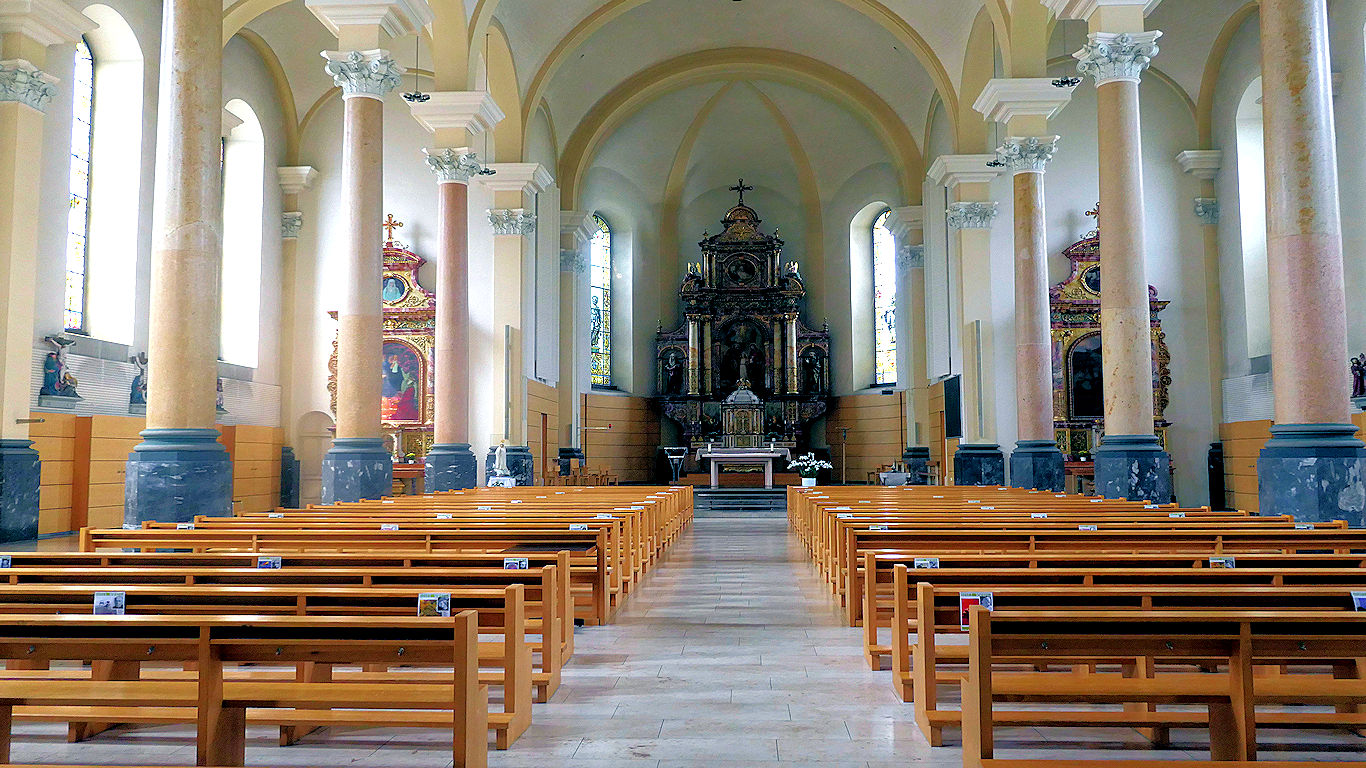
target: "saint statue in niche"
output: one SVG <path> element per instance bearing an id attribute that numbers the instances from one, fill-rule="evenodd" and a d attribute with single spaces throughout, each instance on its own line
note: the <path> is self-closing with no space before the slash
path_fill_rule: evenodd
<path id="1" fill-rule="evenodd" d="M 663 390 L 665 394 L 675 395 L 682 394 L 684 375 L 683 377 L 684 368 L 680 354 L 675 350 L 670 350 L 666 355 L 662 366 L 663 376 Z"/>
<path id="2" fill-rule="evenodd" d="M 382 390 L 381 416 L 384 421 L 420 421 L 421 364 L 415 352 L 405 344 L 388 342 L 383 345 Z"/>
<path id="3" fill-rule="evenodd" d="M 722 391 L 732 391 L 740 386 L 742 381 L 749 382 L 745 385 L 754 390 L 762 387 L 764 382 L 762 369 L 763 363 L 762 350 L 759 344 L 760 336 L 758 331 L 751 325 L 745 322 L 737 322 L 727 329 L 728 340 L 725 344 L 721 367 Z"/>

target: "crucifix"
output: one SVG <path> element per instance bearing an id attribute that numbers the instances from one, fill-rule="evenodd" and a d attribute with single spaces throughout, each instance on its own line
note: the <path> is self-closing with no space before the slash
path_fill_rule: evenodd
<path id="1" fill-rule="evenodd" d="M 743 178 L 741 178 L 736 186 L 731 186 L 728 190 L 738 192 L 739 196 L 739 204 L 743 206 L 744 202 L 743 196 L 746 191 L 752 191 L 756 188 L 745 184 Z"/>
<path id="2" fill-rule="evenodd" d="M 382 224 L 382 228 L 386 230 L 386 242 L 392 243 L 394 238 L 394 230 L 403 227 L 405 224 L 394 219 L 391 212 Z"/>

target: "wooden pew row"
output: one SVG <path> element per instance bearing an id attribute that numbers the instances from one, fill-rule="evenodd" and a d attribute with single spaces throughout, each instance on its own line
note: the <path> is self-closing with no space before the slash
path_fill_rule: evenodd
<path id="1" fill-rule="evenodd" d="M 388 555 L 401 567 L 424 563 L 441 564 L 438 556 L 486 555 L 500 563 L 505 556 L 526 557 L 533 562 L 545 562 L 537 558 L 567 550 L 576 563 L 593 561 L 594 585 L 592 609 L 585 613 L 581 605 L 576 604 L 576 616 L 582 616 L 587 624 L 607 624 L 610 620 L 610 570 L 605 529 L 543 532 L 514 529 L 482 531 L 340 531 L 324 534 L 314 531 L 255 529 L 187 530 L 102 529 L 83 528 L 80 533 L 81 552 L 96 553 L 117 562 L 118 556 L 104 550 L 131 550 L 135 551 L 176 550 L 217 553 L 242 552 L 288 555 L 291 562 L 302 564 L 301 557 L 305 559 L 332 552 L 349 558 Z M 41 553 L 49 557 L 58 553 Z"/>
<path id="2" fill-rule="evenodd" d="M 962 683 L 963 759 L 964 768 L 1027 768 L 1057 764 L 1056 760 L 996 759 L 994 725 L 1011 723 L 1019 713 L 1026 721 L 1036 713 L 996 709 L 996 702 L 1065 704 L 1110 703 L 1127 705 L 1139 715 L 1166 704 L 1201 705 L 1210 737 L 1212 758 L 1221 765 L 1260 768 L 1271 763 L 1259 762 L 1257 730 L 1273 713 L 1257 712 L 1257 704 L 1334 706 L 1354 710 L 1366 701 L 1366 682 L 1360 676 L 1362 648 L 1366 648 L 1366 614 L 1351 612 L 1289 611 L 1144 611 L 1122 612 L 1086 610 L 1045 614 L 1035 611 L 988 610 L 978 607 L 971 610 L 967 675 Z M 1050 664 L 1089 664 L 1099 660 L 1127 661 L 1138 658 L 1156 660 L 1155 669 L 1139 674 L 1078 675 L 1054 672 L 1001 670 L 1001 665 L 1025 663 L 1047 670 Z M 1258 676 L 1255 666 L 1314 665 L 1339 669 L 1350 660 L 1359 674 L 1350 678 L 1303 674 Z M 1142 768 L 1177 765 L 1193 768 L 1204 761 L 1104 760 L 1106 768 Z M 1360 713 L 1325 716 L 1323 725 L 1362 720 Z M 1179 670 L 1190 665 L 1223 669 L 1217 674 L 1191 674 Z M 1068 725 L 1085 725 L 1094 713 L 1079 711 Z M 1318 766 L 1326 763 L 1281 761 L 1281 766 Z M 1311 717 L 1292 710 L 1283 716 L 1288 719 Z M 1048 712 L 1060 725 L 1061 712 Z"/>
<path id="3" fill-rule="evenodd" d="M 417 592 L 407 589 L 278 586 L 274 587 L 211 586 L 101 585 L 0 585 L 0 615 L 88 615 L 96 592 L 124 591 L 127 614 L 154 617 L 242 615 L 259 616 L 322 616 L 366 622 L 400 620 L 417 615 Z M 506 749 L 531 725 L 533 680 L 531 648 L 526 639 L 527 616 L 525 586 L 518 584 L 500 588 L 471 588 L 450 590 L 451 612 L 473 611 L 480 634 L 502 636 L 499 641 L 477 643 L 480 682 L 502 688 L 502 711 L 488 713 L 486 720 L 499 749 Z M 421 663 L 397 660 L 369 665 L 365 671 L 337 673 L 318 660 L 307 669 L 262 662 L 264 668 L 227 669 L 223 674 L 231 681 L 282 682 L 305 678 L 321 683 L 421 684 L 439 680 L 443 674 L 389 669 L 390 664 L 408 666 Z M 97 679 L 194 679 L 195 672 L 178 674 L 126 664 L 116 670 L 103 669 L 62 671 L 34 670 L 31 656 L 2 656 L 7 666 L 0 679 L 44 679 L 50 677 Z M 46 710 L 36 709 L 25 712 L 25 719 L 70 721 L 70 712 L 62 709 Z M 89 727 L 72 731 L 84 737 L 103 729 Z M 549 641 L 558 644 L 557 627 L 552 622 Z M 137 722 L 141 713 L 126 712 L 130 722 Z M 293 741 L 293 734 L 282 733 L 282 743 Z M 104 722 L 125 722 L 115 718 Z"/>
<path id="4" fill-rule="evenodd" d="M 1018 555 L 974 555 L 952 554 L 934 558 L 937 568 L 926 567 L 925 558 L 909 553 L 868 553 L 863 556 L 862 621 L 865 657 L 874 671 L 880 669 L 882 659 L 891 653 L 892 645 L 880 643 L 879 630 L 892 630 L 897 601 L 904 616 L 914 616 L 914 592 L 900 595 L 895 588 L 894 571 L 897 565 L 911 570 L 910 580 L 960 584 L 988 590 L 992 584 L 1009 584 L 1027 580 L 1035 583 L 1086 585 L 1141 583 L 1161 584 L 1174 582 L 1266 586 L 1328 584 L 1351 584 L 1366 579 L 1366 555 L 1296 554 L 1257 554 L 1237 556 L 1236 568 L 1211 568 L 1208 556 L 1188 554 L 1120 554 L 1058 553 Z"/>
<path id="5" fill-rule="evenodd" d="M 247 722 L 400 726 L 422 721 L 451 728 L 453 764 L 459 768 L 487 767 L 487 688 L 478 684 L 477 619 L 471 611 L 448 618 L 270 617 L 250 615 L 210 617 L 148 616 L 0 615 L 0 657 L 26 659 L 33 663 L 92 660 L 97 667 L 118 671 L 149 663 L 196 666 L 194 681 L 34 678 L 0 681 L 0 761 L 8 761 L 12 720 L 33 711 L 59 708 L 117 720 L 127 708 L 196 723 L 196 765 L 243 766 Z M 410 663 L 454 668 L 443 683 L 362 683 L 343 685 L 305 681 L 261 682 L 228 680 L 223 666 L 242 663 L 351 665 Z"/>
<path id="6" fill-rule="evenodd" d="M 963 674 L 947 668 L 965 663 L 968 646 L 941 644 L 938 636 L 960 633 L 959 595 L 963 592 L 988 591 L 993 594 L 997 610 L 1036 612 L 1045 615 L 1082 609 L 1110 614 L 1141 613 L 1157 610 L 1180 610 L 1208 615 L 1257 609 L 1321 613 L 1354 611 L 1351 595 L 1353 585 L 1258 587 L 1202 584 L 1127 585 L 1119 586 L 994 585 L 989 589 L 923 582 L 907 588 L 917 593 L 913 615 L 903 617 L 917 625 L 904 633 L 893 632 L 894 687 L 904 700 L 914 699 L 917 723 L 932 747 L 942 744 L 942 728 L 959 725 L 961 710 L 938 708 L 938 685 L 959 683 Z M 1266 722 L 1284 727 L 1366 727 L 1366 711 L 1356 715 L 1355 711 L 1331 720 L 1314 715 L 1303 719 L 1284 714 L 1266 715 Z M 1147 711 L 1141 724 L 1164 732 L 1169 727 L 1189 726 L 1193 722 L 1191 713 L 1177 713 L 1165 719 Z M 1094 713 L 1086 725 L 1135 725 L 1131 713 Z M 1366 676 L 1366 645 L 1359 650 L 1360 664 L 1355 657 L 1342 662 L 1344 673 L 1356 678 Z M 1020 726 L 1051 724 L 1051 713 L 1018 715 Z M 1152 659 L 1128 657 L 1141 670 L 1151 669 Z M 909 636 L 915 636 L 915 646 L 907 648 Z M 914 656 L 909 670 L 904 661 Z M 904 578 L 904 569 L 898 569 L 898 579 Z M 1070 715 L 1061 722 L 1071 723 Z"/>

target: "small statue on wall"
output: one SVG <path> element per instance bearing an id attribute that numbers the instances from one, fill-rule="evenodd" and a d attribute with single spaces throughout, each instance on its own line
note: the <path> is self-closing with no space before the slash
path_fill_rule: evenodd
<path id="1" fill-rule="evenodd" d="M 221 378 L 216 379 L 216 412 L 219 414 L 224 414 L 228 413 L 224 405 L 224 395 L 223 382 Z"/>
<path id="2" fill-rule="evenodd" d="M 40 405 L 53 405 L 53 401 L 43 402 L 43 398 L 58 398 L 72 403 L 82 400 L 76 389 L 78 383 L 76 377 L 70 372 L 67 356 L 69 347 L 75 344 L 75 340 L 62 335 L 46 336 L 46 340 L 55 350 L 46 355 L 43 365 L 43 384 L 40 390 Z"/>
<path id="3" fill-rule="evenodd" d="M 1350 365 L 1352 377 L 1352 399 L 1366 398 L 1366 353 L 1365 353 L 1352 358 Z"/>
<path id="4" fill-rule="evenodd" d="M 137 370 L 130 387 L 129 406 L 129 412 L 133 414 L 145 414 L 148 382 L 148 355 L 144 352 L 130 357 L 129 361 Z"/>
<path id="5" fill-rule="evenodd" d="M 684 367 L 680 354 L 675 350 L 670 350 L 666 355 L 662 365 L 663 381 L 663 393 L 670 395 L 677 395 L 683 393 Z"/>

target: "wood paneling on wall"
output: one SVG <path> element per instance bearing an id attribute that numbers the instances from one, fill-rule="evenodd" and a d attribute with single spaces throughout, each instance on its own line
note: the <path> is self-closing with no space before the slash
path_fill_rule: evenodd
<path id="1" fill-rule="evenodd" d="M 1226 503 L 1230 508 L 1245 510 L 1255 513 L 1259 510 L 1258 485 L 1256 462 L 1261 449 L 1270 436 L 1271 420 L 1259 420 L 1221 424 L 1220 435 L 1224 450 L 1225 489 Z"/>
<path id="2" fill-rule="evenodd" d="M 956 438 L 945 440 L 945 385 L 942 381 L 932 385 L 929 389 L 929 403 L 930 417 L 926 439 L 931 455 L 931 461 L 938 464 L 940 484 L 952 485 L 954 481 L 952 457 L 956 452 L 960 440 Z"/>
<path id="3" fill-rule="evenodd" d="M 905 447 L 904 402 L 907 393 L 898 391 L 890 395 L 879 394 L 864 394 L 836 398 L 835 407 L 827 420 L 826 439 L 831 448 L 831 462 L 834 466 L 833 476 L 836 481 L 840 480 L 841 460 L 846 462 L 846 481 L 850 483 L 863 483 L 868 481 L 869 473 L 881 466 L 899 461 Z M 846 455 L 841 458 L 840 449 L 843 438 L 842 428 L 848 428 Z"/>
<path id="4" fill-rule="evenodd" d="M 558 473 L 557 459 L 560 446 L 560 429 L 558 389 L 530 378 L 527 382 L 527 431 L 528 445 L 536 462 L 537 483 L 542 482 L 541 478 L 547 473 Z"/>
<path id="5" fill-rule="evenodd" d="M 30 437 L 41 458 L 39 526 L 39 535 L 68 531 L 72 529 L 74 477 L 77 464 L 77 417 L 70 414 L 44 413 L 31 413 L 30 418 L 44 420 L 30 425 Z M 88 454 L 84 463 L 88 465 Z"/>
<path id="6" fill-rule="evenodd" d="M 258 512 L 273 509 L 279 505 L 280 475 L 280 456 L 283 443 L 283 428 L 242 425 L 222 425 L 220 441 L 225 445 L 233 461 L 233 500 L 236 510 Z"/>
<path id="7" fill-rule="evenodd" d="M 637 482 L 643 483 L 652 480 L 656 452 L 660 444 L 660 430 L 659 417 L 649 406 L 646 398 L 591 394 L 584 394 L 582 403 L 583 413 L 582 423 L 588 428 L 585 438 L 585 449 L 590 467 L 606 467 L 616 474 L 622 483 Z"/>

